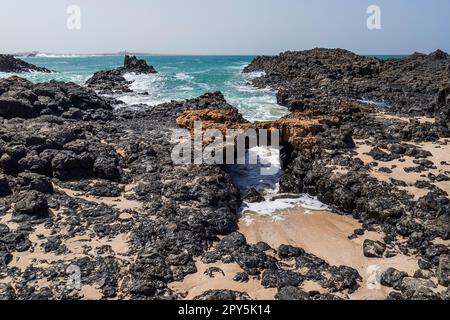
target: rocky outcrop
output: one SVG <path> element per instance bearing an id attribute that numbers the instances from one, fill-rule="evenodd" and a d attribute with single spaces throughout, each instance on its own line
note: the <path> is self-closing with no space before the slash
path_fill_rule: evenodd
<path id="1" fill-rule="evenodd" d="M 220 109 L 214 109 L 190 110 L 186 111 L 177 118 L 177 124 L 181 127 L 193 130 L 195 121 L 201 121 L 203 130 L 212 129 L 217 129 L 221 131 L 223 135 L 226 135 L 227 131 L 231 129 L 244 131 L 254 129 L 256 133 L 263 129 L 269 132 L 272 130 L 279 130 L 280 134 L 280 143 L 293 146 L 297 148 L 311 148 L 314 144 L 316 135 L 323 130 L 325 126 L 337 126 L 340 122 L 338 117 L 320 115 L 316 113 L 305 113 L 295 112 L 276 121 L 264 121 L 251 123 L 245 120 L 236 108 L 232 107 L 227 107 Z"/>
<path id="2" fill-rule="evenodd" d="M 97 72 L 86 82 L 87 86 L 102 93 L 127 92 L 133 92 L 128 86 L 132 83 L 125 79 L 124 75 L 128 73 L 143 74 L 153 74 L 157 73 L 153 66 L 148 65 L 146 61 L 138 59 L 134 56 L 130 56 L 126 55 L 125 57 L 123 66 L 112 70 L 100 71 Z"/>
<path id="3" fill-rule="evenodd" d="M 0 299 L 70 299 L 93 298 L 82 294 L 95 292 L 95 298 L 140 299 L 182 299 L 185 293 L 172 291 L 170 283 L 182 281 L 186 276 L 197 272 L 197 263 L 236 263 L 241 270 L 235 277 L 236 281 L 258 281 L 262 285 L 276 290 L 278 299 L 307 299 L 316 300 L 345 298 L 361 286 L 361 275 L 352 267 L 333 265 L 301 248 L 285 245 L 275 249 L 264 243 L 250 244 L 237 230 L 242 196 L 223 167 L 214 165 L 175 165 L 172 161 L 171 132 L 180 126 L 192 129 L 194 120 L 202 120 L 204 128 L 234 128 L 280 129 L 289 154 L 285 164 L 286 172 L 280 183 L 282 192 L 314 194 L 338 213 L 352 215 L 361 221 L 362 227 L 354 236 L 375 230 L 382 232 L 383 242 L 367 242 L 365 246 L 367 255 L 388 257 L 399 253 L 419 255 L 421 271 L 412 277 L 394 269 L 382 273 L 382 284 L 394 288 L 388 299 L 438 299 L 448 297 L 448 291 L 437 292 L 436 283 L 448 286 L 448 246 L 434 243 L 435 238 L 449 239 L 449 201 L 447 192 L 432 184 L 445 178 L 425 173 L 434 165 L 430 153 L 416 144 L 430 141 L 438 144 L 442 132 L 439 125 L 414 119 L 380 118 L 377 107 L 339 97 L 320 105 L 319 90 L 308 98 L 317 102 L 319 107 L 295 112 L 277 121 L 249 123 L 217 91 L 194 99 L 144 107 L 138 110 L 112 110 L 108 102 L 88 89 L 57 82 L 35 85 L 18 77 L 0 80 L 0 100 L 5 101 L 0 128 L 0 274 L 8 283 L 0 284 Z M 377 167 L 395 170 L 388 162 L 402 159 L 411 161 L 427 181 L 418 185 L 428 189 L 425 196 L 416 199 L 405 190 L 406 182 L 393 179 L 385 182 L 371 175 Z M 378 66 L 342 51 L 342 65 L 356 59 L 362 68 L 347 67 L 340 71 L 348 77 L 369 77 L 379 73 Z M 199 295 L 198 299 L 247 299 L 251 296 L 244 292 L 225 290 L 211 290 Z M 67 275 L 78 267 L 82 275 L 81 290 L 67 286 Z M 301 287 L 305 281 L 317 283 L 326 293 L 307 291 Z M 447 60 L 444 54 L 412 58 L 428 59 L 437 65 Z M 290 81 L 284 82 L 282 72 L 274 84 L 304 80 L 294 71 Z M 363 155 L 358 150 L 362 139 L 369 148 Z M 258 202 L 259 194 L 251 192 L 245 196 Z M 438 100 L 440 105 L 447 103 L 444 90 Z M 260 58 L 260 64 L 272 64 L 272 58 Z M 325 68 L 323 62 L 315 61 L 317 68 Z M 206 273 L 214 273 L 219 269 L 208 268 Z M 25 254 L 28 259 L 19 261 Z"/>
<path id="4" fill-rule="evenodd" d="M 386 248 L 385 244 L 382 243 L 378 241 L 366 240 L 365 239 L 363 246 L 363 252 L 365 257 L 374 258 L 381 258 L 385 252 Z"/>
<path id="5" fill-rule="evenodd" d="M 109 112 L 112 108 L 106 100 L 100 97 L 93 91 L 75 84 L 53 81 L 46 83 L 35 84 L 25 79 L 14 76 L 6 79 L 0 79 L 0 117 L 7 119 L 18 118 L 28 119 L 46 115 L 60 116 L 67 118 L 80 119 L 84 117 L 88 118 L 97 117 L 107 117 Z M 86 113 L 87 110 L 92 110 L 94 113 Z"/>
<path id="6" fill-rule="evenodd" d="M 374 58 L 359 56 L 348 51 L 340 49 L 315 49 L 299 52 L 286 52 L 274 57 L 257 57 L 250 65 L 245 68 L 243 72 L 264 71 L 265 75 L 252 81 L 254 85 L 261 87 L 272 87 L 278 91 L 277 95 L 278 103 L 288 107 L 292 110 L 302 110 L 312 108 L 328 111 L 333 110 L 334 102 L 339 98 L 361 100 L 392 112 L 413 115 L 424 115 L 440 117 L 445 114 L 443 122 L 449 123 L 448 112 L 449 105 L 445 101 L 445 97 L 449 93 L 443 89 L 449 86 L 450 58 L 448 54 L 439 50 L 429 55 L 419 54 L 414 54 L 403 59 L 393 59 L 383 60 Z"/>
<path id="7" fill-rule="evenodd" d="M 52 71 L 48 69 L 43 67 L 39 67 L 26 62 L 20 59 L 18 59 L 11 55 L 0 54 L 0 72 L 18 73 L 25 72 L 36 72 L 51 73 Z"/>
<path id="8" fill-rule="evenodd" d="M 25 119 L 3 119 L 0 129 L 0 218 L 7 223 L 12 223 L 5 215 L 9 214 L 20 227 L 16 232 L 0 223 L 0 275 L 9 277 L 11 284 L 22 283 L 20 287 L 0 286 L 0 296 L 12 299 L 83 299 L 80 291 L 66 286 L 68 266 L 74 265 L 82 270 L 83 286 L 97 286 L 101 297 L 152 299 L 176 295 L 167 287 L 170 282 L 182 280 L 185 276 L 196 271 L 194 257 L 202 255 L 219 235 L 226 235 L 237 229 L 240 195 L 225 172 L 218 166 L 195 165 L 175 166 L 171 160 L 171 129 L 177 128 L 175 121 L 177 114 L 188 108 L 201 105 L 218 107 L 226 102 L 221 94 L 210 94 L 193 100 L 143 109 L 139 111 L 125 110 L 111 112 L 108 121 L 95 118 L 96 110 L 83 108 L 86 116 L 75 120 L 58 115 Z M 18 79 L 8 79 L 8 90 L 25 94 L 27 88 L 36 95 L 47 95 L 50 88 L 58 88 L 55 95 L 56 100 L 72 96 L 72 85 L 67 84 L 67 88 L 58 84 L 34 86 Z M 31 258 L 28 273 L 19 272 L 11 263 L 18 251 L 31 256 L 35 255 L 40 264 L 32 267 Z M 81 252 L 70 244 L 81 236 L 89 243 Z M 118 243 L 125 248 L 121 250 L 110 245 L 117 236 L 121 239 Z M 57 255 L 59 259 L 49 261 L 41 260 L 48 254 Z M 31 279 L 40 279 L 47 284 L 36 286 Z M 204 295 L 219 299 L 220 294 Z M 23 83 L 20 90 L 17 83 Z M 96 247 L 95 243 L 104 243 Z"/>
<path id="9" fill-rule="evenodd" d="M 400 280 L 408 275 L 391 270 L 383 276 L 383 285 L 397 286 L 400 292 L 392 292 L 391 299 L 439 299 L 440 295 L 433 292 L 433 282 L 415 281 L 428 272 L 437 273 L 441 255 L 448 254 L 448 246 L 431 244 L 434 238 L 450 239 L 450 200 L 447 192 L 436 185 L 437 175 L 426 173 L 438 164 L 433 158 L 434 151 L 429 152 L 420 146 L 426 143 L 433 143 L 436 151 L 448 144 L 448 89 L 449 56 L 441 51 L 428 55 L 416 54 L 401 60 L 383 60 L 358 56 L 344 50 L 315 49 L 302 52 L 287 52 L 275 57 L 258 57 L 246 68 L 245 72 L 264 71 L 265 75 L 254 80 L 254 84 L 261 87 L 268 86 L 277 90 L 278 102 L 301 114 L 310 113 L 312 109 L 319 115 L 331 115 L 341 120 L 333 125 L 326 125 L 314 135 L 313 148 L 299 148 L 294 145 L 286 171 L 280 182 L 281 193 L 306 193 L 315 196 L 338 212 L 352 215 L 362 222 L 365 231 L 380 228 L 384 235 L 383 242 L 365 241 L 362 251 L 368 257 L 385 257 L 395 255 L 395 248 L 404 254 L 417 253 L 421 258 L 420 271 L 401 285 Z M 410 172 L 421 173 L 424 181 L 406 182 L 400 177 Z M 411 161 L 414 167 L 406 167 L 395 177 L 383 180 L 405 161 Z M 427 190 L 424 196 L 419 196 L 406 189 L 413 184 Z M 425 120 L 413 118 L 418 115 L 426 116 Z M 361 147 L 367 148 L 367 152 L 360 152 Z"/>
<path id="10" fill-rule="evenodd" d="M 226 172 L 219 166 L 197 165 L 173 165 L 171 158 L 171 129 L 177 128 L 176 119 L 192 110 L 209 110 L 226 121 L 231 115 L 231 122 L 247 123 L 225 100 L 221 93 L 216 92 L 194 99 L 148 107 L 137 110 L 115 110 L 107 121 L 87 117 L 77 120 L 69 119 L 59 116 L 4 120 L 0 129 L 0 203 L 2 222 L 11 223 L 4 214 L 9 213 L 19 227 L 16 231 L 0 224 L 0 242 L 4 245 L 0 251 L 0 272 L 9 278 L 12 284 L 21 283 L 21 286 L 0 286 L 0 295 L 9 299 L 81 299 L 83 292 L 66 286 L 67 270 L 76 266 L 82 270 L 82 285 L 97 288 L 99 297 L 145 299 L 182 298 L 181 294 L 172 291 L 168 285 L 198 271 L 194 259 L 199 258 L 207 262 L 220 260 L 237 263 L 242 270 L 241 279 L 261 276 L 262 285 L 279 289 L 308 280 L 315 281 L 332 292 L 353 291 L 360 285 L 360 276 L 356 270 L 343 266 L 333 266 L 299 248 L 281 246 L 276 256 L 270 253 L 274 250 L 267 245 L 249 245 L 242 234 L 237 233 L 241 195 Z M 215 290 L 202 293 L 198 299 L 250 299 L 249 295 L 243 292 Z M 13 260 L 18 251 L 36 257 L 36 262 L 43 263 L 29 268 L 26 273 L 17 271 Z M 309 299 L 330 299 L 333 295 L 322 295 L 316 292 L 308 292 Z M 47 254 L 57 255 L 59 260 L 41 261 Z M 285 267 L 291 259 L 295 259 L 296 271 Z M 81 237 L 86 244 L 81 253 L 78 245 L 74 246 Z M 314 129 L 319 124 L 306 118 L 303 120 Z M 95 114 L 95 109 L 85 109 L 86 114 Z M 35 279 L 41 280 L 39 285 L 35 285 Z"/>

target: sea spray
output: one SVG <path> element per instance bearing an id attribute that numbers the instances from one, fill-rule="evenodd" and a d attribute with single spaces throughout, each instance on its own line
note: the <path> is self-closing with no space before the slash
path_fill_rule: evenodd
<path id="1" fill-rule="evenodd" d="M 246 221 L 250 222 L 253 216 L 269 216 L 276 220 L 282 218 L 278 213 L 282 210 L 299 207 L 312 211 L 319 210 L 328 210 L 328 207 L 316 198 L 306 194 L 284 194 L 279 192 L 279 180 L 284 174 L 279 156 L 274 156 L 274 153 L 268 152 L 267 148 L 256 147 L 246 151 L 245 156 L 245 164 L 227 165 L 227 171 L 230 175 L 235 185 L 238 187 L 242 194 L 253 188 L 263 195 L 265 201 L 252 203 L 244 201 L 240 209 L 240 211 Z M 269 165 L 276 169 L 272 175 L 261 175 L 262 168 Z M 249 160 L 252 153 L 256 153 L 260 161 L 256 164 L 249 164 Z"/>

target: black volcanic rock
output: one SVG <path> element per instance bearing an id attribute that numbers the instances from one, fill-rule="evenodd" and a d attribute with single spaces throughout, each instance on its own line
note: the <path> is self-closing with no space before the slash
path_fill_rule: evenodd
<path id="1" fill-rule="evenodd" d="M 245 300 L 251 300 L 250 296 L 247 294 L 242 292 L 238 292 L 230 290 L 209 290 L 198 296 L 193 298 L 193 300 L 207 300 L 224 301 Z"/>
<path id="2" fill-rule="evenodd" d="M 380 281 L 382 285 L 389 287 L 394 287 L 399 284 L 399 283 L 403 278 L 408 276 L 408 274 L 404 272 L 398 270 L 394 268 L 389 268 L 381 274 L 381 278 Z"/>
<path id="3" fill-rule="evenodd" d="M 264 196 L 257 190 L 254 188 L 249 188 L 251 189 L 247 190 L 243 196 L 243 199 L 248 202 L 251 203 L 256 203 L 261 202 L 265 200 Z"/>
<path id="4" fill-rule="evenodd" d="M 134 72 L 138 74 L 153 74 L 157 73 L 153 66 L 149 66 L 146 61 L 142 59 L 138 59 L 137 57 L 133 56 L 126 55 L 124 61 L 124 66 L 118 69 L 125 73 L 130 72 Z"/>
<path id="5" fill-rule="evenodd" d="M 259 87 L 270 87 L 278 90 L 277 97 L 278 103 L 288 107 L 293 110 L 300 110 L 313 108 L 325 111 L 333 108 L 333 101 L 340 97 L 345 99 L 362 100 L 382 108 L 392 111 L 405 114 L 434 116 L 438 117 L 439 113 L 445 114 L 447 122 L 450 121 L 448 117 L 448 106 L 443 110 L 442 105 L 448 93 L 444 88 L 448 87 L 448 83 L 450 67 L 450 58 L 448 54 L 440 50 L 434 52 L 428 55 L 420 54 L 414 54 L 402 59 L 388 59 L 384 60 L 371 57 L 360 56 L 346 50 L 338 49 L 317 49 L 295 52 L 289 51 L 273 57 L 258 56 L 250 65 L 245 68 L 244 72 L 264 71 L 266 75 L 252 80 L 253 84 Z"/>
<path id="6" fill-rule="evenodd" d="M 296 287 L 303 281 L 302 277 L 297 273 L 289 270 L 266 270 L 262 275 L 262 279 L 261 284 L 266 288 L 281 288 L 287 286 L 292 286 Z"/>
<path id="7" fill-rule="evenodd" d="M 286 300 L 290 301 L 301 300 L 310 300 L 309 293 L 299 288 L 292 286 L 284 286 L 279 289 L 278 292 L 275 297 L 278 300 Z"/>
<path id="8" fill-rule="evenodd" d="M 446 254 L 447 255 L 442 255 L 439 259 L 439 265 L 437 270 L 437 274 L 438 280 L 440 285 L 448 287 L 450 284 L 450 255 Z"/>
<path id="9" fill-rule="evenodd" d="M 382 257 L 386 248 L 385 244 L 382 243 L 378 241 L 366 240 L 365 239 L 363 246 L 364 256 L 367 257 L 379 258 Z"/>
<path id="10" fill-rule="evenodd" d="M 112 109 L 111 105 L 104 99 L 100 97 L 93 91 L 73 83 L 67 83 L 55 81 L 44 83 L 35 84 L 25 79 L 15 76 L 4 79 L 0 79 L 0 116 L 6 119 L 17 118 L 22 118 L 26 119 L 33 118 L 43 115 L 54 115 L 59 116 L 65 112 L 72 110 L 72 115 L 78 118 L 84 116 L 82 111 L 91 110 L 100 110 L 107 111 Z M 79 113 L 73 113 L 73 109 L 78 109 Z"/>
<path id="11" fill-rule="evenodd" d="M 21 214 L 28 215 L 41 216 L 47 214 L 48 206 L 47 200 L 43 194 L 35 191 L 27 192 L 20 195 L 14 209 L 15 214 Z"/>
<path id="12" fill-rule="evenodd" d="M 11 72 L 15 73 L 26 72 L 38 72 L 51 73 L 52 71 L 48 69 L 43 67 L 39 67 L 26 62 L 20 59 L 18 59 L 11 55 L 0 54 L 0 72 Z"/>
<path id="13" fill-rule="evenodd" d="M 275 251 L 263 243 L 251 244 L 238 230 L 239 209 L 242 204 L 242 196 L 223 167 L 204 165 L 175 165 L 170 157 L 173 147 L 171 140 L 172 129 L 177 129 L 176 118 L 185 110 L 232 108 L 220 92 L 206 94 L 197 98 L 131 110 L 126 108 L 111 111 L 104 99 L 83 88 L 75 90 L 70 84 L 62 85 L 55 84 L 33 85 L 21 78 L 1 80 L 0 97 L 29 104 L 39 117 L 28 119 L 0 119 L 0 214 L 11 210 L 18 228 L 0 225 L 0 243 L 4 244 L 0 254 L 0 269 L 10 280 L 11 286 L 0 285 L 0 297 L 24 299 L 82 299 L 81 291 L 66 288 L 68 266 L 73 264 L 80 268 L 84 285 L 95 286 L 102 298 L 133 299 L 178 299 L 184 295 L 171 290 L 170 282 L 181 281 L 188 275 L 198 272 L 196 262 L 200 259 L 205 263 L 237 263 L 244 273 L 234 279 L 240 281 L 260 279 L 268 287 L 278 287 L 278 299 L 337 299 L 334 295 L 303 291 L 295 286 L 304 281 L 314 281 L 328 292 L 353 293 L 361 284 L 362 279 L 357 270 L 346 266 L 334 266 L 300 248 L 282 245 Z M 288 149 L 285 174 L 280 184 L 281 189 L 289 193 L 307 192 L 329 205 L 334 212 L 349 214 L 360 220 L 363 229 L 383 232 L 388 254 L 396 249 L 417 254 L 423 261 L 420 265 L 441 278 L 443 283 L 448 282 L 448 247 L 431 243 L 437 235 L 448 240 L 449 195 L 437 188 L 418 200 L 396 189 L 396 184 L 378 180 L 368 175 L 374 164 L 366 164 L 356 156 L 355 147 L 364 139 L 371 149 L 377 148 L 387 155 L 424 159 L 432 155 L 416 146 L 416 142 L 439 140 L 437 125 L 376 117 L 375 108 L 357 102 L 318 93 L 319 97 L 309 96 L 319 107 L 318 113 L 330 113 L 340 119 L 340 123 L 325 125 L 320 132 L 312 135 L 316 140 L 315 145 L 298 150 Z M 85 244 L 72 261 L 50 259 L 43 269 L 37 262 L 24 271 L 7 264 L 14 252 L 41 249 L 63 256 L 71 252 L 70 243 L 81 238 Z M 403 291 L 389 298 L 435 298 L 432 282 L 393 273 L 384 279 Z M 213 289 L 198 298 L 209 299 L 250 298 L 249 294 Z M 374 68 L 358 70 L 349 67 L 342 72 L 350 78 L 357 74 L 368 79 L 376 73 Z M 128 239 L 121 250 L 109 245 L 97 246 L 98 240 L 107 243 L 124 235 Z M 292 104 L 309 112 L 308 105 L 299 100 Z M 320 106 L 320 97 L 330 100 L 327 108 Z M 414 59 L 445 60 L 419 55 Z M 300 82 L 315 76 L 306 72 Z M 409 241 L 397 242 L 399 236 L 409 237 Z M 43 229 L 51 235 L 47 238 L 39 234 Z M 352 61 L 359 58 L 343 53 Z M 320 63 L 308 61 L 320 69 Z M 290 90 L 282 98 L 290 99 Z M 44 286 L 36 289 L 36 280 Z M 448 101 L 439 97 L 440 105 Z M 132 201 L 128 207 L 124 199 Z"/>
<path id="14" fill-rule="evenodd" d="M 145 60 L 138 59 L 134 56 L 130 56 L 126 55 L 125 57 L 123 66 L 112 70 L 105 70 L 96 72 L 86 83 L 89 87 L 101 92 L 101 93 L 124 92 L 129 92 L 133 91 L 129 87 L 130 82 L 125 79 L 124 75 L 128 73 L 143 74 L 153 74 L 157 73 L 153 66 L 149 66 Z"/>

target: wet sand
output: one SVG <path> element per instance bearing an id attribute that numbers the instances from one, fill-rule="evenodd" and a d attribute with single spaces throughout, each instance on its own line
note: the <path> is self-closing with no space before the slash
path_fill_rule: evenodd
<path id="1" fill-rule="evenodd" d="M 268 243 L 272 248 L 277 249 L 282 243 L 298 247 L 323 259 L 332 265 L 345 265 L 355 268 L 359 272 L 363 279 L 358 290 L 350 295 L 340 293 L 336 294 L 344 298 L 367 300 L 385 299 L 392 289 L 382 286 L 372 290 L 370 286 L 373 282 L 371 269 L 377 267 L 380 273 L 390 267 L 406 272 L 411 275 L 418 269 L 417 258 L 403 255 L 399 252 L 394 258 L 368 258 L 363 255 L 363 249 L 362 245 L 365 239 L 382 240 L 382 234 L 377 232 L 368 232 L 363 236 L 353 240 L 348 239 L 355 229 L 361 228 L 361 224 L 351 217 L 323 211 L 311 211 L 300 208 L 280 211 L 281 219 L 274 220 L 269 217 L 257 217 L 253 216 L 249 219 L 240 219 L 239 231 L 244 234 L 249 244 L 254 244 L 260 241 Z M 225 289 L 246 292 L 254 299 L 274 299 L 277 289 L 265 289 L 257 278 L 251 277 L 249 283 L 239 283 L 232 280 L 235 274 L 243 271 L 236 263 L 230 264 L 224 264 L 220 262 L 207 265 L 197 259 L 196 264 L 198 272 L 188 276 L 181 282 L 172 283 L 170 287 L 177 292 L 184 295 L 184 299 L 191 299 L 210 289 Z M 317 282 L 305 281 L 300 286 L 303 290 L 310 291 L 316 290 L 322 293 L 328 293 Z M 218 267 L 224 271 L 225 275 L 217 273 L 213 279 L 203 273 L 209 267 Z"/>
<path id="2" fill-rule="evenodd" d="M 246 292 L 252 299 L 261 300 L 272 300 L 276 293 L 276 289 L 272 288 L 267 289 L 263 287 L 258 279 L 252 278 L 246 283 L 236 282 L 232 280 L 236 273 L 243 271 L 237 263 L 225 264 L 219 261 L 211 264 L 206 264 L 198 259 L 196 261 L 197 273 L 188 276 L 181 282 L 175 282 L 170 284 L 169 287 L 176 292 L 184 295 L 184 299 L 189 300 L 194 298 L 209 290 L 221 290 L 225 289 L 242 292 Z M 215 273 L 213 278 L 203 273 L 210 267 L 217 267 L 221 269 L 225 275 L 219 273 Z"/>
<path id="3" fill-rule="evenodd" d="M 382 271 L 390 267 L 406 272 L 411 275 L 418 269 L 417 258 L 406 256 L 400 253 L 391 258 L 368 258 L 363 255 L 363 249 L 362 245 L 365 239 L 378 240 L 382 239 L 382 233 L 368 232 L 363 236 L 353 240 L 348 239 L 355 229 L 361 228 L 361 224 L 350 216 L 341 216 L 333 213 L 316 211 L 312 213 L 303 209 L 293 209 L 284 211 L 283 220 L 273 221 L 266 218 L 256 218 L 249 225 L 243 221 L 240 224 L 240 232 L 245 235 L 249 243 L 265 242 L 275 249 L 282 244 L 286 244 L 298 247 L 323 259 L 332 265 L 345 265 L 355 268 L 359 272 L 363 279 L 361 286 L 355 293 L 348 295 L 349 299 L 384 299 L 392 289 L 384 287 L 376 290 L 370 290 L 367 285 L 370 281 L 370 269 L 376 266 Z M 317 283 L 306 282 L 301 287 L 307 290 L 317 290 L 325 292 Z"/>

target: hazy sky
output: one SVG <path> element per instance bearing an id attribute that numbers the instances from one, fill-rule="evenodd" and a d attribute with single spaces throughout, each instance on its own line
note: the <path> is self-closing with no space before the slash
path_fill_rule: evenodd
<path id="1" fill-rule="evenodd" d="M 122 51 L 177 54 L 274 54 L 282 51 L 308 49 L 314 47 L 341 47 L 363 54 L 404 54 L 416 51 L 429 52 L 439 48 L 450 52 L 450 1 L 445 0 L 146 0 L 0 0 L 0 52 L 8 53 L 37 50 L 42 52 L 63 53 L 102 53 Z M 369 30 L 366 25 L 368 5 L 377 4 L 381 9 L 381 30 Z M 69 30 L 66 25 L 69 16 L 66 11 L 69 5 L 78 5 L 81 10 L 81 30 Z"/>

